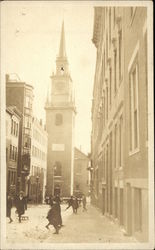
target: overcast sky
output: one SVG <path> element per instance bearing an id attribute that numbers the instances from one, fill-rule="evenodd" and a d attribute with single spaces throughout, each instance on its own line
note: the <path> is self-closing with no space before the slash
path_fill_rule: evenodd
<path id="1" fill-rule="evenodd" d="M 39 1 L 17 2 L 6 1 L 2 7 L 2 22 L 3 34 L 2 38 L 5 43 L 3 51 L 5 56 L 4 60 L 5 72 L 9 74 L 12 73 L 17 73 L 21 80 L 34 86 L 34 104 L 33 106 L 34 114 L 38 119 L 42 118 L 45 122 L 45 112 L 44 108 L 47 92 L 47 90 L 51 83 L 50 76 L 55 69 L 55 62 L 59 49 L 60 38 L 62 22 L 64 18 L 66 45 L 66 50 L 72 79 L 74 83 L 77 112 L 76 119 L 75 141 L 78 148 L 81 144 L 82 150 L 86 153 L 90 151 L 91 117 L 91 109 L 92 93 L 95 70 L 96 50 L 91 40 L 93 35 L 94 6 L 93 2 L 63 2 L 59 1 L 55 2 L 45 1 L 41 2 Z"/>

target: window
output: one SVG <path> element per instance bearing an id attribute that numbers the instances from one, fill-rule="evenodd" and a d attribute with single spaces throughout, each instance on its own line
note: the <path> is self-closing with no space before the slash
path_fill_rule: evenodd
<path id="1" fill-rule="evenodd" d="M 10 145 L 10 159 L 16 161 L 17 161 L 17 147 Z"/>
<path id="2" fill-rule="evenodd" d="M 145 69 L 146 79 L 145 77 L 146 81 L 146 140 L 148 140 L 148 70 L 147 66 L 148 68 L 147 61 L 147 31 L 146 31 L 144 39 L 145 47 L 145 59 L 146 57 L 145 61 L 146 59 L 145 64 Z"/>
<path id="3" fill-rule="evenodd" d="M 120 120 L 120 166 L 122 166 L 123 162 L 123 118 L 121 115 Z"/>
<path id="4" fill-rule="evenodd" d="M 24 147 L 30 148 L 31 146 L 31 138 L 27 136 L 24 136 Z"/>
<path id="5" fill-rule="evenodd" d="M 113 8 L 113 27 L 115 27 L 116 15 L 116 11 L 114 6 Z"/>
<path id="6" fill-rule="evenodd" d="M 115 94 L 117 90 L 117 52 L 118 51 L 114 50 L 114 90 Z"/>
<path id="7" fill-rule="evenodd" d="M 12 145 L 10 145 L 10 159 L 12 159 Z"/>
<path id="8" fill-rule="evenodd" d="M 108 59 L 108 33 L 106 31 L 106 62 Z"/>
<path id="9" fill-rule="evenodd" d="M 122 31 L 119 31 L 119 37 L 118 41 L 119 45 L 119 81 L 121 81 L 122 75 Z"/>
<path id="10" fill-rule="evenodd" d="M 31 118 L 29 116 L 25 116 L 25 127 L 27 128 L 31 128 Z"/>
<path id="11" fill-rule="evenodd" d="M 112 70 L 113 69 L 109 68 L 109 103 L 111 107 L 111 102 L 112 100 L 111 101 L 112 97 L 112 86 L 111 88 L 112 84 Z"/>
<path id="12" fill-rule="evenodd" d="M 62 124 L 63 122 L 63 118 L 62 114 L 56 114 L 55 119 L 55 125 L 58 126 Z"/>
<path id="13" fill-rule="evenodd" d="M 11 134 L 17 136 L 18 136 L 18 123 L 12 119 L 11 122 Z"/>
<path id="14" fill-rule="evenodd" d="M 15 136 L 16 132 L 16 122 L 14 120 L 13 128 L 14 126 L 13 133 Z"/>
<path id="15" fill-rule="evenodd" d="M 104 77 L 105 75 L 105 48 L 104 50 Z"/>
<path id="16" fill-rule="evenodd" d="M 13 124 L 14 122 L 12 118 L 11 123 L 11 134 L 13 134 Z"/>
<path id="17" fill-rule="evenodd" d="M 16 136 L 18 136 L 18 122 L 16 125 Z"/>
<path id="18" fill-rule="evenodd" d="M 105 91 L 103 91 L 103 124 L 105 127 L 105 118 L 106 120 L 105 114 L 106 116 L 105 107 Z"/>
<path id="19" fill-rule="evenodd" d="M 111 7 L 109 10 L 109 48 L 111 45 Z"/>
<path id="20" fill-rule="evenodd" d="M 108 85 L 106 88 L 106 118 L 108 121 Z"/>
<path id="21" fill-rule="evenodd" d="M 115 169 L 117 166 L 117 125 L 115 125 L 114 132 L 114 136 L 115 134 L 114 139 L 115 137 L 114 144 L 114 158 L 115 162 L 114 160 L 115 165 L 114 163 Z"/>
<path id="22" fill-rule="evenodd" d="M 60 162 L 55 162 L 54 171 L 54 176 L 62 176 L 62 166 Z"/>
<path id="23" fill-rule="evenodd" d="M 31 109 L 32 107 L 32 101 L 30 96 L 26 96 L 25 103 L 25 105 L 26 107 Z"/>
<path id="24" fill-rule="evenodd" d="M 130 151 L 133 151 L 138 148 L 139 142 L 139 137 L 138 130 L 139 126 L 138 121 L 138 68 L 137 64 L 135 64 L 130 73 L 129 80 L 129 95 L 130 111 L 129 109 L 130 115 Z"/>

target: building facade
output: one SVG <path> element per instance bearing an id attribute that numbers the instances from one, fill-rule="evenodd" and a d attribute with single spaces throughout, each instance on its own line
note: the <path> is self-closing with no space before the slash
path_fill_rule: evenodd
<path id="1" fill-rule="evenodd" d="M 83 194 L 88 195 L 89 193 L 89 188 L 90 180 L 88 168 L 89 164 L 89 160 L 87 155 L 82 152 L 82 151 L 77 148 L 75 148 L 74 155 L 74 195 L 79 195 Z"/>
<path id="2" fill-rule="evenodd" d="M 73 83 L 69 72 L 68 63 L 65 47 L 65 41 L 64 24 L 62 24 L 62 27 L 60 43 L 59 54 L 56 60 L 56 73 L 51 76 L 52 84 L 51 90 L 50 99 L 47 99 L 46 106 L 45 105 L 46 113 L 46 123 L 48 135 L 47 167 L 47 193 L 55 195 L 55 194 L 59 194 L 63 196 L 67 196 L 73 194 L 73 178 L 74 156 L 74 138 L 75 116 L 75 105 L 74 98 Z"/>
<path id="3" fill-rule="evenodd" d="M 19 141 L 19 130 L 20 124 L 21 114 L 17 109 L 15 106 L 10 106 L 6 108 L 6 175 L 7 179 L 6 186 L 7 193 L 9 193 L 13 196 L 15 196 L 16 192 L 17 174 L 18 151 L 19 145 L 18 146 Z"/>
<path id="4" fill-rule="evenodd" d="M 46 173 L 47 167 L 47 142 L 48 138 L 47 133 L 45 126 L 43 126 L 42 121 L 43 120 L 37 121 L 39 120 L 33 117 L 32 122 L 32 136 L 31 157 L 31 165 L 29 179 L 29 200 L 33 203 L 40 203 L 44 202 L 45 194 L 46 183 L 46 179 L 47 171 Z"/>
<path id="5" fill-rule="evenodd" d="M 124 229 L 128 235 L 133 235 L 142 241 L 146 241 L 148 232 L 148 154 L 147 139 L 148 124 L 147 115 L 148 115 L 147 106 L 147 11 L 146 7 L 95 7 L 93 39 L 92 40 L 97 50 L 96 68 L 93 95 L 92 112 L 92 146 L 91 158 L 93 169 L 93 183 L 92 202 L 99 206 L 103 213 L 118 222 Z"/>
<path id="6" fill-rule="evenodd" d="M 17 183 L 17 192 L 19 192 L 19 190 L 23 190 L 25 193 L 25 195 L 27 195 L 28 189 L 28 182 L 27 176 L 29 175 L 30 171 L 30 160 L 31 146 L 32 126 L 31 128 L 32 122 L 32 113 L 33 91 L 33 87 L 30 85 L 20 81 L 19 79 L 12 80 L 9 75 L 6 75 L 6 106 L 16 106 L 21 113 L 21 120 L 19 130 L 19 148 L 18 152 Z"/>

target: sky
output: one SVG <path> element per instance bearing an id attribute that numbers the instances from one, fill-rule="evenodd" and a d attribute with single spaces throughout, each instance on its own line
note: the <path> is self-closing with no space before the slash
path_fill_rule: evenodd
<path id="1" fill-rule="evenodd" d="M 11 78 L 15 78 L 14 73 L 18 74 L 19 78 L 26 83 L 33 85 L 34 89 L 34 99 L 33 106 L 34 116 L 45 121 L 45 112 L 44 108 L 48 89 L 50 88 L 51 82 L 50 77 L 55 70 L 56 66 L 55 61 L 59 51 L 59 46 L 62 22 L 64 19 L 66 47 L 66 51 L 69 63 L 69 68 L 75 89 L 75 98 L 77 111 L 75 133 L 75 146 L 82 149 L 82 151 L 86 153 L 90 152 L 91 122 L 91 114 L 92 96 L 95 70 L 96 56 L 96 49 L 91 40 L 93 36 L 94 2 L 65 2 L 59 1 L 55 2 L 51 1 L 7 1 L 3 3 L 1 11 L 2 15 L 2 36 L 4 72 L 10 74 Z"/>

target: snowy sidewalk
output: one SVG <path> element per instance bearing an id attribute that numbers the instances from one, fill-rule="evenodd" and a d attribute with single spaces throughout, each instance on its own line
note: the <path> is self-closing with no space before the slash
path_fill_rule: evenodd
<path id="1" fill-rule="evenodd" d="M 123 235 L 123 233 L 118 225 L 111 221 L 106 217 L 101 214 L 94 206 L 88 205 L 88 211 L 83 212 L 81 206 L 78 210 L 78 214 L 73 214 L 71 208 L 65 211 L 66 205 L 61 205 L 62 211 L 62 215 L 63 223 L 65 226 L 61 228 L 58 235 L 53 234 L 54 230 L 52 226 L 50 226 L 50 230 L 46 230 L 45 226 L 47 222 L 46 216 L 50 206 L 44 205 L 34 206 L 29 207 L 26 214 L 30 217 L 28 221 L 24 221 L 20 224 L 17 219 L 15 215 L 15 208 L 12 212 L 14 223 L 9 224 L 7 219 L 7 241 L 12 243 L 29 242 L 29 243 L 33 242 L 57 243 L 109 243 L 107 242 L 116 243 L 121 243 L 136 242 L 135 239 Z"/>

